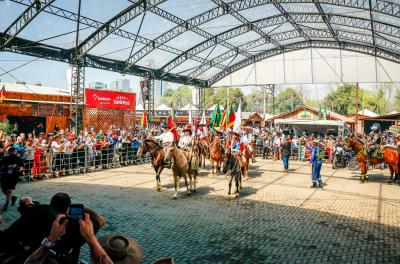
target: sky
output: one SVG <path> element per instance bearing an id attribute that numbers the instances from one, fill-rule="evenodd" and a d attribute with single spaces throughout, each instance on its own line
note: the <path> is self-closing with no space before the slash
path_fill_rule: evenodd
<path id="1" fill-rule="evenodd" d="M 68 85 L 66 72 L 70 65 L 63 63 L 39 59 L 23 55 L 5 52 L 0 52 L 0 80 L 6 82 L 24 81 L 30 84 L 37 83 L 47 86 L 67 89 Z M 46 13 L 42 13 L 20 33 L 20 37 L 38 41 L 60 34 L 75 30 L 76 26 L 74 22 L 62 19 Z M 111 18 L 114 14 L 130 5 L 128 0 L 85 0 L 82 9 L 82 15 L 104 22 Z M 123 60 L 129 55 L 133 42 L 125 39 L 121 40 L 113 34 L 89 52 L 93 54 Z M 160 5 L 163 9 L 178 15 L 183 19 L 187 19 L 210 8 L 209 1 L 197 0 L 184 1 L 180 0 L 170 0 Z M 158 17 L 150 13 L 143 18 L 143 24 L 140 30 L 140 35 L 149 39 L 153 39 L 165 31 L 175 26 L 172 22 L 160 21 Z M 100 81 L 108 84 L 115 79 L 129 79 L 132 87 L 139 86 L 140 78 L 133 76 L 94 69 L 86 68 L 86 83 L 94 81 Z M 0 31 L 4 31 L 7 26 L 23 11 L 25 7 L 7 0 L 0 0 Z M 187 32 L 171 40 L 168 44 L 180 49 L 185 50 L 202 40 L 195 33 Z M 332 85 L 322 84 L 306 84 L 302 85 L 303 90 L 309 95 L 310 99 L 321 99 L 332 89 Z M 165 52 L 152 52 L 143 60 L 137 63 L 145 67 L 150 62 L 157 69 L 170 60 L 171 55 Z M 231 19 L 219 20 L 217 19 L 203 28 L 214 35 L 227 29 L 238 25 L 238 21 Z M 57 38 L 43 41 L 43 43 L 68 48 L 73 48 L 76 34 L 68 34 Z M 75 12 L 77 8 L 77 0 L 57 0 L 54 5 Z M 141 16 L 126 24 L 122 28 L 131 32 L 138 32 Z M 273 11 L 265 9 L 250 10 L 241 14 L 252 16 L 264 16 Z M 86 37 L 95 29 L 91 28 L 83 28 L 80 32 L 80 40 Z M 252 87 L 241 88 L 246 95 L 257 88 Z M 216 49 L 212 49 L 210 54 L 223 51 L 223 47 L 218 45 Z M 369 89 L 374 89 L 376 84 L 362 84 Z M 133 52 L 138 50 L 144 45 L 136 43 Z M 181 84 L 171 84 L 170 87 L 175 88 Z M 299 88 L 299 85 L 290 84 L 291 87 Z M 277 67 L 271 67 L 269 71 L 273 70 Z M 184 7 L 186 12 L 180 12 Z M 21 68 L 13 70 L 16 66 Z M 4 72 L 10 71 L 11 75 Z M 239 39 L 234 41 L 244 41 Z"/>

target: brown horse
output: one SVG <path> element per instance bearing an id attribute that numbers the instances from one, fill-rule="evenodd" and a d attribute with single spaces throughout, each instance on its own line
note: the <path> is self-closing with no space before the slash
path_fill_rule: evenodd
<path id="1" fill-rule="evenodd" d="M 141 145 L 140 146 L 137 153 L 138 158 L 141 159 L 142 155 L 146 153 L 150 153 L 152 165 L 156 173 L 156 178 L 157 186 L 156 184 L 157 191 L 161 191 L 161 184 L 160 175 L 164 168 L 164 158 L 165 154 L 163 148 L 156 142 L 152 139 L 145 139 Z"/>
<path id="2" fill-rule="evenodd" d="M 237 157 L 234 155 L 229 151 L 227 153 L 223 169 L 223 172 L 228 174 L 227 175 L 229 176 L 228 195 L 229 197 L 231 194 L 232 180 L 235 179 L 235 183 L 236 189 L 235 194 L 236 198 L 238 198 L 240 194 L 240 190 L 242 189 L 242 179 L 243 169 L 240 165 L 239 156 Z"/>
<path id="3" fill-rule="evenodd" d="M 351 136 L 347 138 L 346 137 L 344 145 L 344 149 L 347 150 L 351 147 L 356 153 L 356 158 L 360 165 L 361 169 L 361 175 L 360 180 L 363 182 L 368 181 L 367 168 L 368 158 L 367 154 L 367 150 L 365 146 L 367 144 L 363 140 L 355 136 Z M 399 156 L 400 158 L 399 152 L 396 147 L 385 145 L 387 146 L 383 146 L 382 153 L 383 151 L 383 158 L 370 157 L 369 161 L 369 165 L 375 165 L 383 163 L 387 163 L 389 167 L 390 173 L 390 182 L 394 181 L 393 180 L 393 174 L 395 174 L 395 180 L 398 180 L 399 166 Z"/>
<path id="4" fill-rule="evenodd" d="M 194 145 L 198 145 L 197 146 L 199 149 L 199 167 L 205 167 L 205 161 L 208 157 L 209 159 L 209 148 L 208 143 L 204 140 L 202 140 L 199 136 L 195 136 L 194 141 Z"/>
<path id="5" fill-rule="evenodd" d="M 213 176 L 217 175 L 220 171 L 221 167 L 221 162 L 224 160 L 225 156 L 223 152 L 223 149 L 220 138 L 216 136 L 210 146 L 210 157 L 212 168 L 212 172 Z M 214 172 L 214 167 L 216 170 L 216 172 Z"/>
<path id="6" fill-rule="evenodd" d="M 250 150 L 246 144 L 243 144 L 243 149 L 241 152 L 242 165 L 242 169 L 244 177 L 244 179 L 248 179 L 249 178 L 248 173 L 250 160 L 251 158 L 251 154 Z"/>
<path id="7" fill-rule="evenodd" d="M 190 171 L 189 163 L 187 157 L 182 150 L 178 149 L 174 143 L 172 146 L 168 147 L 165 157 L 166 160 L 173 160 L 172 166 L 173 178 L 174 176 L 175 191 L 173 197 L 175 199 L 177 199 L 178 195 L 179 183 L 181 177 L 184 177 L 185 181 L 185 185 L 187 189 L 187 194 L 191 196 L 191 191 L 196 189 L 192 189 L 192 177 Z M 188 182 L 188 178 L 189 177 L 190 182 L 190 186 L 189 188 Z M 194 188 L 196 188 L 196 184 L 194 184 Z"/>
<path id="8" fill-rule="evenodd" d="M 190 174 L 193 176 L 194 180 L 194 193 L 196 190 L 196 182 L 199 170 L 199 166 L 201 161 L 201 152 L 200 148 L 198 144 L 195 144 L 195 141 L 193 140 L 192 148 L 189 153 L 189 158 L 188 158 L 190 165 Z"/>

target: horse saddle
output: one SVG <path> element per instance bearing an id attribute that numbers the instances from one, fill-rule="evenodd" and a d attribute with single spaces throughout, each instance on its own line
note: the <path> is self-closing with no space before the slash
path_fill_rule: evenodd
<path id="1" fill-rule="evenodd" d="M 378 146 L 378 147 L 370 152 L 369 150 L 368 153 L 371 158 L 372 157 L 379 159 L 383 159 L 384 155 L 383 148 L 383 146 Z"/>

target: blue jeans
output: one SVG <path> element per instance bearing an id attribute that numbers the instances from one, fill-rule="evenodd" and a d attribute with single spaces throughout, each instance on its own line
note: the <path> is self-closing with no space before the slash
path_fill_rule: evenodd
<path id="1" fill-rule="evenodd" d="M 320 173 L 322 166 L 322 161 L 314 161 L 312 164 L 312 180 L 313 184 L 322 186 L 322 179 Z"/>
<path id="2" fill-rule="evenodd" d="M 289 163 L 289 156 L 284 156 L 282 157 L 284 168 L 284 169 L 288 169 Z"/>

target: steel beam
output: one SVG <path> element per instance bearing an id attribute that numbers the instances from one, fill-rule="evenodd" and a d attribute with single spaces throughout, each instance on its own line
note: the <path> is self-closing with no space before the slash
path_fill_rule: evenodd
<path id="1" fill-rule="evenodd" d="M 299 33 L 304 39 L 309 40 L 310 40 L 309 36 L 306 35 L 301 27 L 295 22 L 291 16 L 282 6 L 277 0 L 273 0 L 273 4 L 286 19 L 286 21 L 292 25 Z"/>
<path id="2" fill-rule="evenodd" d="M 52 3 L 56 0 L 35 0 L 30 4 L 16 20 L 14 20 L 12 24 L 4 31 L 6 38 L 0 40 L 0 51 L 15 38 L 29 23 L 33 21 L 36 16 Z"/>
<path id="3" fill-rule="evenodd" d="M 198 27 L 200 25 L 218 17 L 222 15 L 217 12 L 210 12 L 208 11 L 202 14 L 196 16 L 186 21 L 164 10 L 157 7 L 153 7 L 150 11 L 178 25 L 154 39 L 151 44 L 145 46 L 135 53 L 130 56 L 126 61 L 127 65 L 126 67 L 128 68 L 133 65 L 139 61 L 152 51 L 156 49 L 160 46 L 164 44 L 185 32 L 190 31 L 194 32 L 203 37 L 208 39 L 214 37 L 213 35 Z M 231 50 L 235 50 L 238 48 L 233 45 L 226 42 L 222 41 L 218 44 L 220 44 Z M 244 55 L 248 57 L 252 54 L 246 54 L 244 51 Z M 207 18 L 201 18 L 205 16 Z"/>
<path id="4" fill-rule="evenodd" d="M 268 50 L 259 54 L 254 55 L 250 58 L 243 60 L 233 65 L 227 69 L 217 74 L 213 77 L 208 80 L 208 85 L 210 86 L 220 80 L 232 73 L 258 61 L 266 59 L 271 57 L 277 55 L 287 52 L 299 50 L 312 47 L 315 48 L 320 48 L 335 49 L 346 50 L 360 53 L 374 56 L 375 52 L 375 48 L 371 45 L 365 45 L 342 41 L 339 46 L 335 41 L 320 40 L 312 41 L 306 41 L 294 43 L 286 45 L 281 49 L 276 48 Z M 395 53 L 395 52 L 386 50 L 382 48 L 377 48 L 376 56 L 396 63 L 400 63 L 400 53 Z"/>
<path id="5" fill-rule="evenodd" d="M 319 12 L 321 16 L 321 17 L 329 30 L 332 36 L 335 40 L 338 44 L 339 42 L 339 40 L 332 26 L 329 21 L 329 18 L 325 13 L 318 0 L 314 0 L 315 5 Z"/>
<path id="6" fill-rule="evenodd" d="M 109 20 L 79 44 L 79 54 L 77 54 L 78 59 L 84 56 L 93 48 L 113 32 L 132 20 L 147 10 L 166 1 L 167 0 L 142 0 L 134 3 L 122 11 Z"/>

